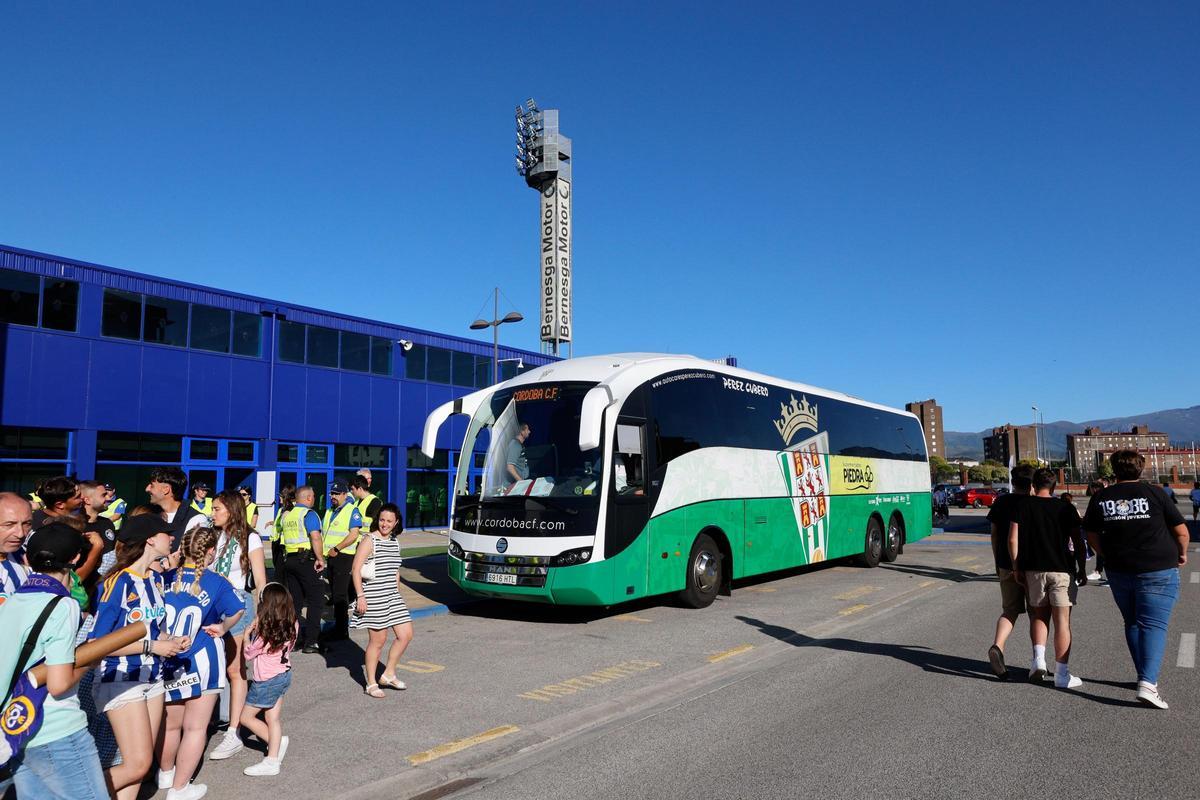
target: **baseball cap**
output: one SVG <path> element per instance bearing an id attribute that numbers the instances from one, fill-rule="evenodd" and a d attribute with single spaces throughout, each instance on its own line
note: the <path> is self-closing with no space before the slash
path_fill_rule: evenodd
<path id="1" fill-rule="evenodd" d="M 343 479 L 335 479 L 330 486 L 330 493 L 345 493 L 349 491 L 349 485 L 347 481 Z"/>
<path id="2" fill-rule="evenodd" d="M 54 567 L 65 568 L 73 564 L 81 553 L 89 549 L 84 535 L 65 523 L 48 523 L 37 529 L 28 539 L 25 546 L 27 558 L 32 559 L 44 553 L 49 553 L 55 562 Z"/>
<path id="3" fill-rule="evenodd" d="M 123 543 L 135 543 L 145 541 L 159 533 L 169 532 L 169 527 L 167 522 L 157 515 L 153 514 L 143 514 L 138 516 L 124 519 L 121 529 L 117 533 L 117 540 Z"/>
<path id="4" fill-rule="evenodd" d="M 192 486 L 193 489 L 200 489 L 208 491 L 210 488 L 208 484 L 203 481 L 196 481 Z"/>

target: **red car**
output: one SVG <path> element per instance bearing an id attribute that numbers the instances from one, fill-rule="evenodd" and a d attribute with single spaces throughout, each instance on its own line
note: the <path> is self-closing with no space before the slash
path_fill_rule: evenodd
<path id="1" fill-rule="evenodd" d="M 960 493 L 957 498 L 959 506 L 964 508 L 968 506 L 975 508 L 991 507 L 998 495 L 994 489 L 988 488 L 971 488 Z"/>

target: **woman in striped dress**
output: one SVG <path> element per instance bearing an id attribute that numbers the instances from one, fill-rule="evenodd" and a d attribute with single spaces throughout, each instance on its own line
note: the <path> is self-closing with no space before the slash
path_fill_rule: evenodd
<path id="1" fill-rule="evenodd" d="M 385 503 L 378 513 L 378 531 L 374 531 L 359 544 L 352 567 L 352 579 L 358 597 L 351 623 L 351 627 L 368 629 L 369 641 L 365 654 L 365 692 L 373 698 L 384 698 L 382 687 L 405 689 L 405 684 L 396 677 L 395 672 L 399 661 L 413 637 L 410 614 L 400 592 L 399 568 L 402 562 L 398 535 L 403 531 L 402 518 L 398 507 L 392 503 Z M 376 678 L 378 664 L 390 628 L 395 638 L 389 650 L 382 675 Z M 373 565 L 374 576 L 367 580 L 363 580 L 363 567 L 369 563 Z"/>

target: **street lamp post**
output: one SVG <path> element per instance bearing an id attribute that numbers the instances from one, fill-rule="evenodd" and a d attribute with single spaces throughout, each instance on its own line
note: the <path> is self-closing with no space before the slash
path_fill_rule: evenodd
<path id="1" fill-rule="evenodd" d="M 1035 449 L 1036 459 L 1040 465 L 1042 452 L 1041 433 L 1038 424 L 1039 410 L 1038 406 L 1034 405 L 1031 408 L 1033 412 L 1032 423 L 1035 430 Z"/>
<path id="2" fill-rule="evenodd" d="M 491 327 L 493 331 L 493 384 L 499 383 L 498 327 L 502 324 L 523 321 L 523 315 L 515 311 L 508 312 L 502 319 L 498 314 L 499 287 L 494 287 L 494 311 L 492 320 L 476 319 L 469 327 L 473 330 L 480 330 Z"/>

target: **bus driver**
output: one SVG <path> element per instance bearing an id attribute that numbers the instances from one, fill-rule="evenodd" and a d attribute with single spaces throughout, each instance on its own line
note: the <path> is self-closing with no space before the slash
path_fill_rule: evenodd
<path id="1" fill-rule="evenodd" d="M 507 475 L 513 483 L 529 478 L 529 465 L 524 445 L 532 431 L 529 423 L 520 423 L 516 437 L 507 445 L 506 456 L 506 467 Z"/>

